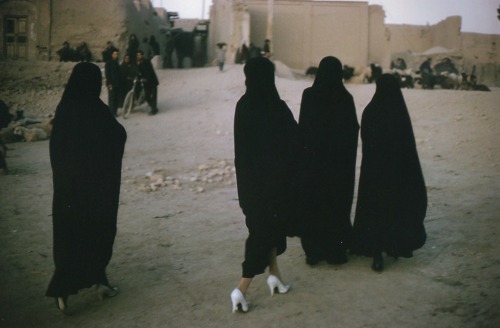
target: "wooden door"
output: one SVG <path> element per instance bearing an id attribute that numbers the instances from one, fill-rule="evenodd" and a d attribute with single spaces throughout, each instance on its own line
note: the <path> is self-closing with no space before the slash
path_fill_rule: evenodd
<path id="1" fill-rule="evenodd" d="M 28 20 L 27 16 L 7 16 L 5 19 L 5 25 L 4 34 L 6 57 L 8 59 L 27 59 L 28 47 Z"/>

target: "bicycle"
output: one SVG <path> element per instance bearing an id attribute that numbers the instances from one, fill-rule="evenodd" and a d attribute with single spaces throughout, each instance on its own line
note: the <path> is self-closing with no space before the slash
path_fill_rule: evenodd
<path id="1" fill-rule="evenodd" d="M 145 80 L 139 77 L 135 77 L 134 79 L 132 88 L 128 92 L 124 100 L 123 109 L 123 116 L 125 120 L 131 112 L 137 107 L 145 103 L 145 91 L 144 84 Z"/>

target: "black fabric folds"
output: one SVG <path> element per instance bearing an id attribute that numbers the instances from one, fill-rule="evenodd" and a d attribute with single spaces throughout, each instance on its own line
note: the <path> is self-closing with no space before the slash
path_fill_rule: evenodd
<path id="1" fill-rule="evenodd" d="M 352 227 L 350 218 L 355 182 L 355 170 L 359 127 L 353 98 L 342 83 L 342 64 L 337 58 L 329 56 L 321 60 L 313 86 L 304 90 L 302 97 L 299 121 L 299 127 L 306 149 L 302 153 L 298 189 L 300 194 L 297 198 L 300 204 L 299 221 L 297 229 L 302 238 L 302 243 L 307 256 L 311 258 L 333 260 L 334 254 L 345 252 L 349 245 Z"/>
<path id="2" fill-rule="evenodd" d="M 249 61 L 244 68 L 247 90 L 237 103 L 234 121 L 235 162 L 239 202 L 246 219 L 249 235 L 246 245 L 245 258 L 243 265 L 243 276 L 250 277 L 263 272 L 268 263 L 272 248 L 277 248 L 278 255 L 284 252 L 286 248 L 286 236 L 285 223 L 287 219 L 290 207 L 291 179 L 295 165 L 298 142 L 298 127 L 293 115 L 285 102 L 281 100 L 274 84 L 274 65 L 267 58 L 256 58 Z"/>
<path id="3" fill-rule="evenodd" d="M 426 232 L 423 224 L 427 207 L 427 193 L 416 147 L 411 121 L 398 81 L 393 75 L 384 74 L 377 79 L 376 91 L 372 99 L 363 112 L 361 127 L 362 148 L 363 152 L 357 203 L 353 232 L 354 238 L 351 252 L 372 257 L 377 252 L 386 251 L 389 255 L 411 257 L 413 251 L 423 246 L 426 240 Z"/>
<path id="4" fill-rule="evenodd" d="M 49 285 L 46 296 L 58 297 L 77 293 L 79 289 L 92 286 L 97 283 L 108 284 L 105 269 L 111 258 L 115 236 L 120 188 L 122 159 L 126 137 L 125 129 L 116 121 L 109 109 L 99 98 L 102 82 L 102 73 L 96 65 L 89 63 L 79 63 L 74 68 L 56 111 L 50 143 L 50 157 L 53 175 L 53 249 L 55 272 Z"/>

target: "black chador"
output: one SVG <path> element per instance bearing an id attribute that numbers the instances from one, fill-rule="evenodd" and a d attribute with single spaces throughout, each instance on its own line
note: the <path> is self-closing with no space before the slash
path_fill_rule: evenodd
<path id="1" fill-rule="evenodd" d="M 425 245 L 426 235 L 423 223 L 426 214 L 427 202 L 427 193 L 416 147 L 411 121 L 398 81 L 393 75 L 384 74 L 377 79 L 376 91 L 372 99 L 363 112 L 361 126 L 362 150 L 362 159 L 357 204 L 353 232 L 352 252 L 363 255 L 374 257 L 373 269 L 379 271 L 383 269 L 382 252 L 395 257 L 411 257 L 413 251 Z"/>
<path id="2" fill-rule="evenodd" d="M 50 158 L 53 175 L 53 203 L 52 207 L 53 229 L 53 250 L 55 271 L 47 291 L 46 296 L 64 298 L 94 284 L 110 286 L 106 275 L 106 267 L 111 259 L 116 230 L 117 216 L 120 188 L 122 159 L 126 137 L 126 131 L 116 120 L 109 109 L 100 99 L 102 76 L 99 67 L 90 63 L 79 63 L 74 68 L 56 111 L 50 143 Z M 59 305 L 60 309 L 64 310 L 63 306 Z"/>
<path id="3" fill-rule="evenodd" d="M 350 217 L 355 183 L 355 170 L 359 127 L 353 98 L 343 85 L 342 78 L 342 64 L 337 58 L 329 56 L 321 60 L 313 86 L 304 90 L 301 105 L 299 125 L 305 148 L 302 158 L 301 175 L 303 184 L 299 189 L 300 194 L 301 211 L 299 219 L 302 223 L 301 243 L 306 254 L 306 262 L 313 265 L 322 260 L 337 264 L 347 262 L 346 251 L 349 246 L 352 226 Z"/>
<path id="4" fill-rule="evenodd" d="M 246 92 L 237 103 L 234 122 L 235 163 L 239 204 L 245 216 L 249 233 L 245 249 L 245 260 L 243 264 L 243 277 L 251 278 L 262 273 L 269 264 L 271 250 L 276 248 L 278 256 L 286 250 L 286 233 L 285 226 L 290 208 L 291 181 L 298 147 L 298 127 L 292 113 L 284 101 L 280 98 L 274 83 L 274 65 L 267 58 L 259 57 L 249 61 L 245 66 L 246 84 Z"/>

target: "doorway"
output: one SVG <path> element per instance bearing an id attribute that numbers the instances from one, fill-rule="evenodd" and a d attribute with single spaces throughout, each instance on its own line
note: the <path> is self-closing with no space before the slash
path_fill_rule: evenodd
<path id="1" fill-rule="evenodd" d="M 4 37 L 5 43 L 5 57 L 8 59 L 12 59 L 16 60 L 23 59 L 27 59 L 28 47 L 28 16 L 6 16 L 5 19 Z"/>

